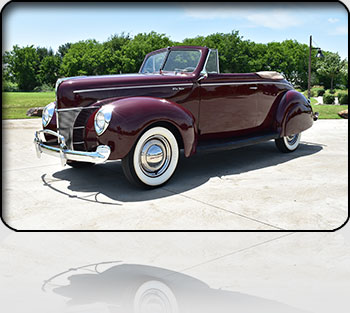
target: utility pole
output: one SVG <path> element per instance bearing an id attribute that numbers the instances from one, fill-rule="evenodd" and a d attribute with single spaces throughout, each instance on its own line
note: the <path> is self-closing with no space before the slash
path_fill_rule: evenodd
<path id="1" fill-rule="evenodd" d="M 311 93 L 310 88 L 311 90 L 311 59 L 312 43 L 312 37 L 310 34 L 309 54 L 309 58 L 308 69 L 308 96 L 309 100 L 311 98 L 311 94 L 309 93 Z"/>

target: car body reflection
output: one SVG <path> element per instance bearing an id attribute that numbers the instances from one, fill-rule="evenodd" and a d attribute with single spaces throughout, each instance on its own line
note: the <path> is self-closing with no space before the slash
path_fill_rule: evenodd
<path id="1" fill-rule="evenodd" d="M 225 313 L 233 312 L 244 313 L 301 313 L 305 312 L 282 303 L 242 293 L 212 288 L 207 284 L 200 280 L 185 274 L 154 266 L 121 263 L 101 272 L 97 271 L 97 265 L 95 263 L 95 271 L 68 276 L 68 284 L 52 288 L 53 292 L 69 299 L 67 312 L 81 312 L 88 313 L 92 312 L 127 313 Z M 44 283 L 48 285 L 53 284 L 59 274 Z"/>

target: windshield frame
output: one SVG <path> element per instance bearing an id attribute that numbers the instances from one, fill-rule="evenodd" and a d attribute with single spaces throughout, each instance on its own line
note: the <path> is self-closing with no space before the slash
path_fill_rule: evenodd
<path id="1" fill-rule="evenodd" d="M 183 50 L 183 51 L 190 50 L 195 50 L 200 52 L 200 54 L 198 62 L 194 71 L 190 72 L 179 72 L 179 73 L 197 76 L 199 76 L 202 68 L 206 59 L 207 53 L 209 52 L 209 48 L 201 46 L 172 46 L 174 47 L 169 47 L 156 50 L 151 52 L 146 55 L 140 67 L 139 73 L 142 74 L 146 74 L 146 73 L 142 73 L 145 64 L 149 57 L 150 57 L 156 54 L 164 52 L 167 52 L 166 56 L 162 65 L 160 72 L 154 72 L 159 74 L 162 72 L 168 58 L 170 52 L 172 51 L 176 51 Z M 174 71 L 173 71 L 169 71 L 169 73 L 178 73 Z M 151 75 L 155 73 L 147 73 Z"/>
<path id="2" fill-rule="evenodd" d="M 216 61 L 217 73 L 215 74 L 220 74 L 220 70 L 219 57 L 218 49 L 209 49 L 208 54 L 207 54 L 205 62 L 201 71 L 201 74 L 209 74 L 206 70 L 207 64 L 210 56 L 212 52 L 215 52 L 216 54 Z"/>
<path id="3" fill-rule="evenodd" d="M 139 73 L 144 74 L 152 74 L 160 71 L 152 72 L 147 72 L 149 73 L 141 72 L 143 71 L 146 64 L 149 59 L 150 58 L 158 54 L 160 54 L 166 52 L 167 52 L 160 68 L 160 70 L 161 70 L 164 65 L 164 61 L 166 60 L 169 53 L 169 48 L 164 48 L 166 49 L 162 49 L 154 51 L 146 55 L 146 56 L 140 68 Z M 165 50 L 167 49 L 168 51 Z"/>

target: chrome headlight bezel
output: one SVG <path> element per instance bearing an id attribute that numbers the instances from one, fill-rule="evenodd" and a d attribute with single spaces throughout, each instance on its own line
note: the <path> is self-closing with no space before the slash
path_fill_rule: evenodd
<path id="1" fill-rule="evenodd" d="M 105 131 L 109 125 L 112 116 L 113 106 L 109 105 L 107 105 L 102 107 L 101 107 L 95 115 L 94 122 L 94 124 L 95 130 L 98 136 L 102 135 Z"/>
<path id="2" fill-rule="evenodd" d="M 55 103 L 53 102 L 45 106 L 42 113 L 42 123 L 43 127 L 46 127 L 51 121 L 55 111 Z"/>

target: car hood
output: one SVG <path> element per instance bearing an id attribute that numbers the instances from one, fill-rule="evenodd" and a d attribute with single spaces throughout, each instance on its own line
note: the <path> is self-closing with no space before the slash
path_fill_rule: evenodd
<path id="1" fill-rule="evenodd" d="M 147 86 L 157 86 L 177 84 L 189 84 L 193 82 L 195 75 L 187 73 L 185 74 L 176 74 L 172 72 L 170 73 L 140 74 L 141 73 L 131 74 L 125 74 L 98 76 L 81 76 L 64 78 L 57 81 L 56 88 L 58 108 L 66 108 L 80 106 L 86 106 L 97 101 L 102 99 L 128 96 L 133 95 L 136 93 L 144 95 L 148 94 Z M 122 90 L 124 86 L 126 90 Z M 138 91 L 136 87 L 140 87 Z"/>

